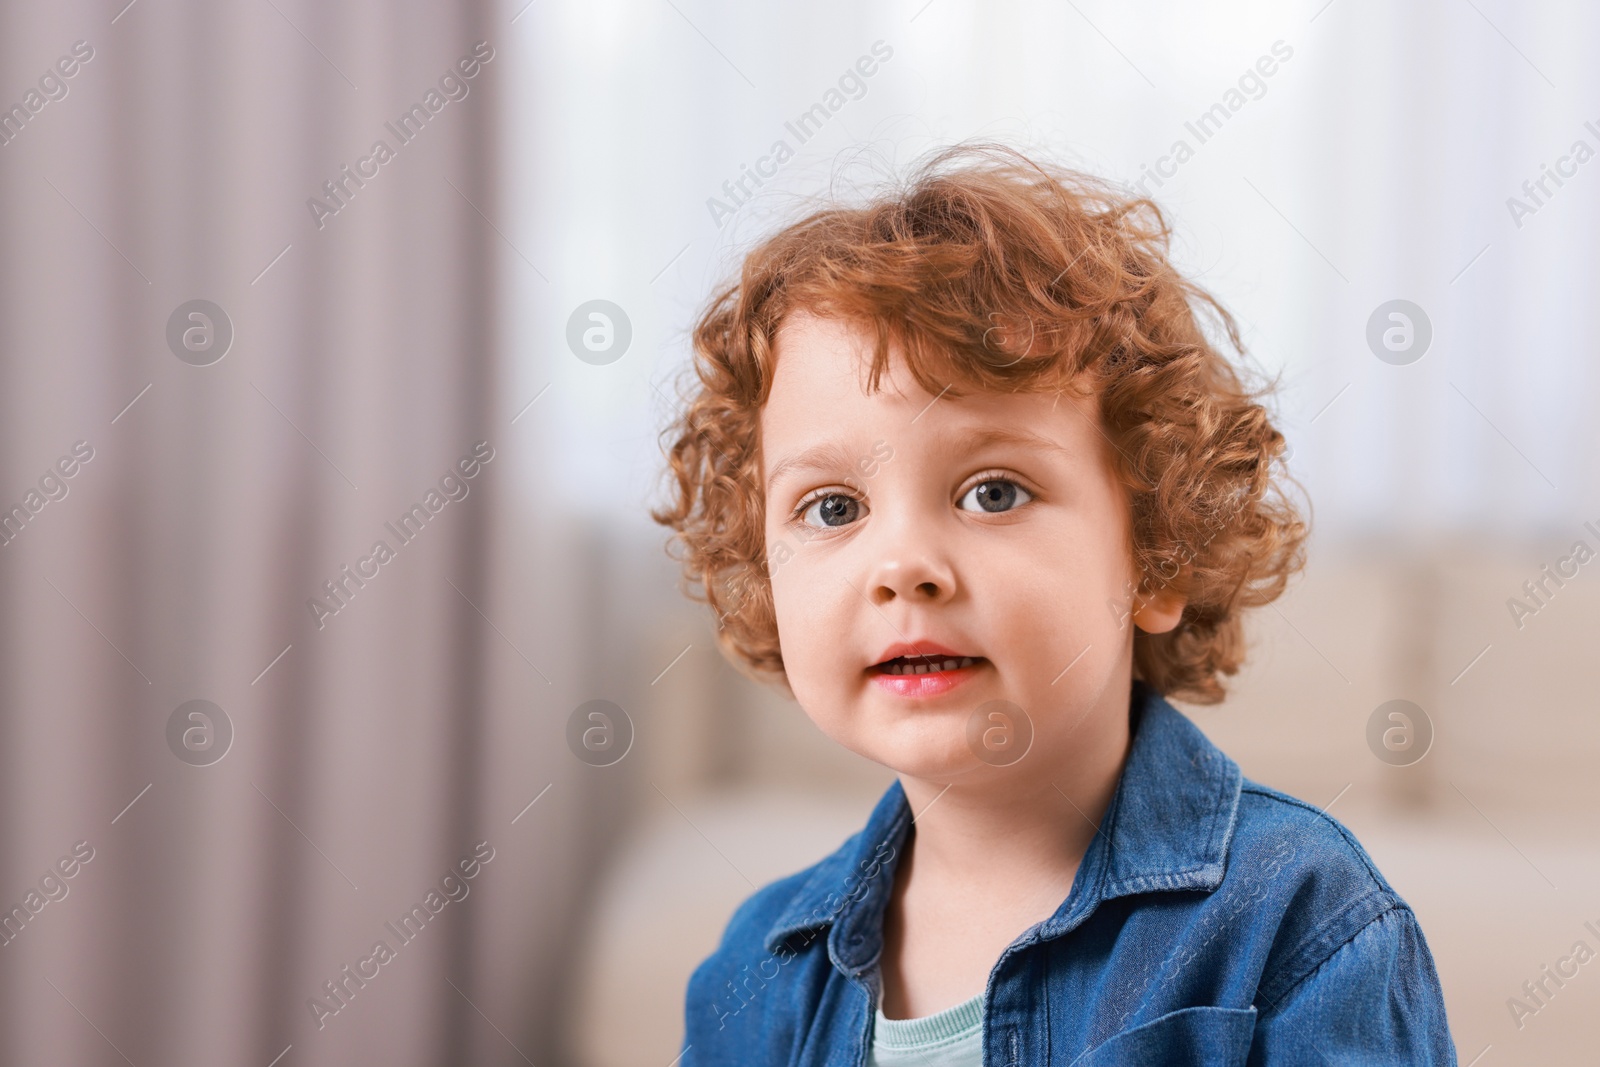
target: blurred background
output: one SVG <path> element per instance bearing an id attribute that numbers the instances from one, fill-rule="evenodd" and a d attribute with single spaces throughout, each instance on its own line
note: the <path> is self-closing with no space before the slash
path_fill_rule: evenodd
<path id="1" fill-rule="evenodd" d="M 1574 2 L 1310 0 L 1183 5 L 952 0 L 764 6 L 693 0 L 318 4 L 303 0 L 69 0 L 0 6 L 0 772 L 0 1063 L 661 1065 L 678 1055 L 685 979 L 753 888 L 816 861 L 858 828 L 891 776 L 823 740 L 798 707 L 740 677 L 715 651 L 710 617 L 685 599 L 646 508 L 661 500 L 659 443 L 697 309 L 752 241 L 829 193 L 853 195 L 949 141 L 993 138 L 1146 190 L 1172 215 L 1177 261 L 1240 316 L 1254 367 L 1279 378 L 1278 413 L 1315 512 L 1310 567 L 1286 597 L 1251 620 L 1256 654 L 1221 707 L 1186 709 L 1250 776 L 1319 804 L 1350 826 L 1419 915 L 1437 959 L 1462 1064 L 1594 1062 L 1600 978 L 1581 969 L 1530 1015 L 1509 1003 L 1600 923 L 1600 722 L 1594 713 L 1600 612 L 1600 371 L 1595 293 L 1600 282 L 1600 8 Z M 604 760 L 568 740 L 600 708 L 613 735 Z"/>

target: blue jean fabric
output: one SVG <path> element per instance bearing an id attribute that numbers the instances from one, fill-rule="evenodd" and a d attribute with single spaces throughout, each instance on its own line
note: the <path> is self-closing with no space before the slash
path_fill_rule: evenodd
<path id="1" fill-rule="evenodd" d="M 984 1062 L 989 1065 L 1455 1064 L 1436 967 L 1415 917 L 1345 827 L 1315 807 L 1252 782 L 1182 714 L 1146 684 L 1134 680 L 1130 704 L 1133 744 L 1113 798 L 1065 899 L 1052 916 L 1019 934 L 992 967 L 985 996 Z M 912 814 L 897 781 L 881 797 L 864 828 L 824 861 L 757 891 L 735 911 L 715 952 L 695 969 L 688 984 L 682 1067 L 777 1065 L 861 1067 L 866 1061 L 880 988 L 883 917 Z"/>

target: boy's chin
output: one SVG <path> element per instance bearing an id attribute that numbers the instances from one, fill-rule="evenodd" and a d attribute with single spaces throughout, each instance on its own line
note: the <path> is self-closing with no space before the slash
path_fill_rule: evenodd
<path id="1" fill-rule="evenodd" d="M 815 724 L 835 743 L 902 776 L 945 785 L 1007 780 L 1014 777 L 1017 767 L 1008 764 L 1033 762 L 1041 758 L 1037 752 L 1020 752 L 1020 759 L 1008 759 L 991 752 L 981 753 L 973 748 L 971 711 L 966 709 L 925 709 L 911 717 L 901 713 L 884 716 L 877 707 L 856 707 L 851 713 L 830 721 L 814 720 Z"/>
<path id="2" fill-rule="evenodd" d="M 879 745 L 867 756 L 899 775 L 942 785 L 975 782 L 990 778 L 997 769 L 982 762 L 969 750 L 962 740 L 952 745 L 932 743 Z"/>

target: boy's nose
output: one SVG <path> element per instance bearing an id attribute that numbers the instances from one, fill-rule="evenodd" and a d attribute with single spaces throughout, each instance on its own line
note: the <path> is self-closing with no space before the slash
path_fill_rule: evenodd
<path id="1" fill-rule="evenodd" d="M 869 597 L 875 605 L 882 606 L 899 599 L 915 603 L 939 603 L 951 598 L 955 591 L 954 575 L 949 566 L 928 555 L 919 554 L 881 560 L 874 568 L 869 585 Z"/>

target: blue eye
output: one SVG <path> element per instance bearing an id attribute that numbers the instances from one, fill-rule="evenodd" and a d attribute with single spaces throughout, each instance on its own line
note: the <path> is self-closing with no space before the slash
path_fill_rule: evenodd
<path id="1" fill-rule="evenodd" d="M 1017 483 L 1004 479 L 992 479 L 977 484 L 962 497 L 959 506 L 964 510 L 974 511 L 980 510 L 991 513 L 1005 512 L 1031 500 L 1031 495 Z"/>
<path id="2" fill-rule="evenodd" d="M 826 528 L 842 526 L 858 520 L 861 509 L 861 503 L 853 498 L 842 494 L 832 493 L 820 497 L 802 506 L 801 521 L 810 526 Z"/>

